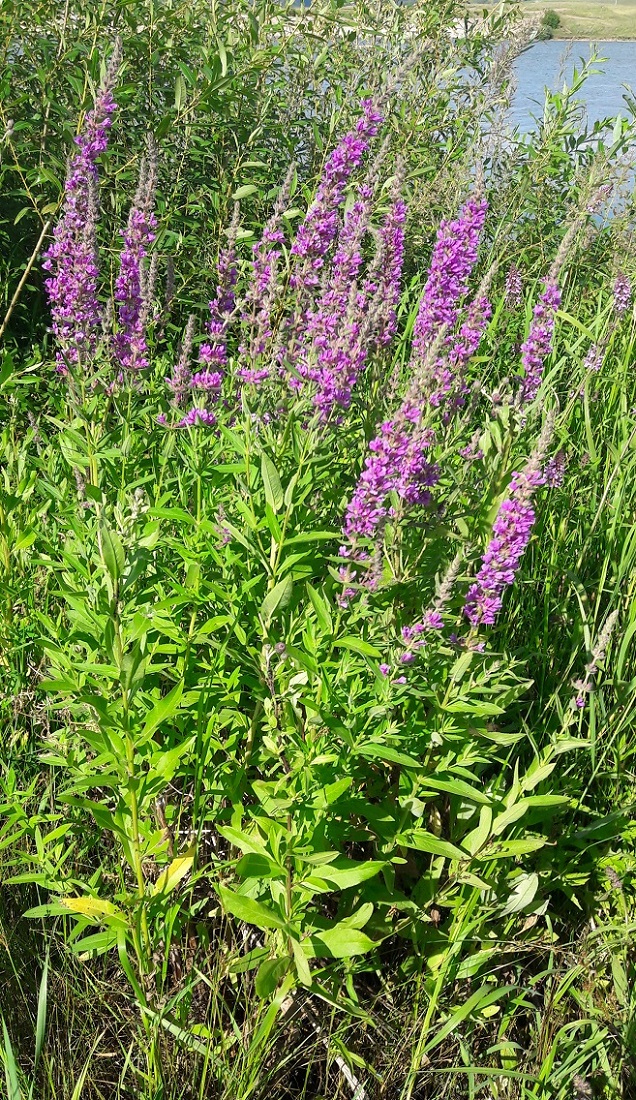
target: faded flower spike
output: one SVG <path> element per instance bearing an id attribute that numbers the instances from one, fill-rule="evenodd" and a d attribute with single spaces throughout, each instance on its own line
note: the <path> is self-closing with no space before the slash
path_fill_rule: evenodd
<path id="1" fill-rule="evenodd" d="M 530 403 L 536 398 L 542 379 L 545 361 L 552 350 L 556 313 L 561 303 L 561 293 L 557 283 L 548 281 L 535 306 L 528 336 L 521 349 L 521 356 L 524 373 L 521 384 L 521 395 L 523 402 Z"/>

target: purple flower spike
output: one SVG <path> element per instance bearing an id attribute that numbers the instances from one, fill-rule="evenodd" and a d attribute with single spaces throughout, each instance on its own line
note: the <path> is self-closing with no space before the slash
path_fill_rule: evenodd
<path id="1" fill-rule="evenodd" d="M 457 333 L 450 335 L 447 339 L 447 351 L 445 357 L 439 359 L 432 369 L 431 376 L 434 387 L 429 398 L 431 405 L 439 406 L 452 390 L 458 391 L 457 402 L 462 403 L 466 388 L 463 378 L 464 371 L 471 358 L 477 351 L 492 312 L 489 301 L 484 297 L 480 297 L 471 303 L 465 321 Z"/>
<path id="2" fill-rule="evenodd" d="M 511 264 L 506 277 L 505 290 L 505 301 L 507 309 L 514 309 L 522 304 L 523 287 L 521 273 L 515 264 Z"/>
<path id="3" fill-rule="evenodd" d="M 397 326 L 397 307 L 400 299 L 401 281 L 404 257 L 405 229 L 407 206 L 401 196 L 403 181 L 403 166 L 399 165 L 394 180 L 390 206 L 379 232 L 377 250 L 363 287 L 363 296 L 365 312 L 360 340 L 372 351 L 388 345 L 395 334 Z"/>
<path id="4" fill-rule="evenodd" d="M 414 329 L 413 353 L 417 359 L 422 360 L 439 335 L 441 328 L 452 329 L 458 320 L 460 304 L 468 289 L 468 280 L 476 262 L 480 237 L 485 221 L 487 206 L 486 200 L 472 198 L 466 203 L 457 219 L 451 222 L 442 221 L 434 248 L 427 281 L 422 295 Z"/>
<path id="5" fill-rule="evenodd" d="M 344 531 L 349 538 L 370 537 L 375 535 L 388 514 L 388 495 L 394 490 L 406 503 L 426 505 L 431 502 L 429 489 L 438 481 L 438 468 L 428 461 L 427 453 L 432 441 L 431 433 L 421 429 L 421 409 L 405 403 L 394 418 L 382 424 L 377 436 L 368 446 L 371 451 L 345 514 Z"/>
<path id="6" fill-rule="evenodd" d="M 337 234 L 340 208 L 344 199 L 345 189 L 352 174 L 359 166 L 368 147 L 369 140 L 377 134 L 383 117 L 371 100 L 364 100 L 361 105 L 363 113 L 354 130 L 348 132 L 327 160 L 315 198 L 302 223 L 291 251 L 296 263 L 291 280 L 292 289 L 302 292 L 314 290 L 320 285 L 320 273 L 324 265 L 324 258 Z"/>
<path id="7" fill-rule="evenodd" d="M 613 290 L 614 300 L 614 310 L 618 315 L 622 315 L 630 305 L 632 290 L 630 281 L 628 277 L 620 272 L 615 279 Z"/>
<path id="8" fill-rule="evenodd" d="M 529 541 L 536 514 L 530 503 L 531 495 L 528 487 L 517 481 L 511 487 L 510 497 L 502 502 L 493 527 L 493 535 L 482 561 L 482 565 L 475 582 L 469 589 L 465 606 L 465 614 L 474 627 L 480 623 L 493 624 L 501 607 L 505 588 L 513 583 L 523 554 Z"/>
<path id="9" fill-rule="evenodd" d="M 300 374 L 316 383 L 315 404 L 321 411 L 323 418 L 327 419 L 335 407 L 349 407 L 352 390 L 365 364 L 366 348 L 361 339 L 360 315 L 365 301 L 356 291 L 356 282 L 362 262 L 361 246 L 369 224 L 371 192 L 369 188 L 362 187 L 358 198 L 345 220 L 333 262 L 328 287 L 323 293 L 315 310 L 308 312 L 307 343 L 304 355 L 310 359 L 298 363 L 297 368 Z"/>
<path id="10" fill-rule="evenodd" d="M 595 373 L 599 372 L 602 366 L 604 354 L 604 348 L 596 344 L 592 344 L 588 350 L 584 359 L 583 364 L 585 370 L 591 372 Z"/>
<path id="11" fill-rule="evenodd" d="M 238 207 L 236 207 L 228 232 L 228 243 L 219 253 L 217 284 L 215 296 L 209 303 L 210 319 L 207 327 L 211 340 L 201 345 L 199 351 L 199 361 L 205 371 L 223 372 L 227 364 L 227 334 L 230 320 L 235 308 L 235 290 L 237 278 L 237 266 L 236 239 L 238 227 Z"/>
<path id="12" fill-rule="evenodd" d="M 251 278 L 241 309 L 241 320 L 247 331 L 246 338 L 239 348 L 240 354 L 248 357 L 252 362 L 264 353 L 272 336 L 272 318 L 278 295 L 277 274 L 282 245 L 285 239 L 281 227 L 282 216 L 289 203 L 293 173 L 292 165 L 284 182 L 270 218 L 264 227 L 260 242 L 253 246 Z"/>
<path id="13" fill-rule="evenodd" d="M 148 158 L 142 164 L 136 196 L 129 217 L 128 226 L 122 233 L 124 244 L 120 258 L 120 271 L 115 286 L 115 301 L 119 307 L 119 329 L 114 338 L 113 346 L 118 365 L 125 370 L 142 370 L 148 366 L 145 330 L 152 303 L 148 300 L 151 294 L 144 268 L 144 262 L 150 245 L 155 238 L 156 220 L 153 210 L 155 196 L 157 167 L 155 149 L 151 148 Z"/>
<path id="14" fill-rule="evenodd" d="M 190 364 L 195 328 L 195 316 L 190 315 L 186 328 L 178 360 L 173 372 L 172 378 L 166 378 L 167 385 L 173 390 L 173 404 L 178 407 L 184 404 L 191 387 L 192 378 Z"/>
<path id="15" fill-rule="evenodd" d="M 544 364 L 553 347 L 553 337 L 556 313 L 561 303 L 561 291 L 555 282 L 548 282 L 534 308 L 528 336 L 521 349 L 524 374 L 521 385 L 521 398 L 524 403 L 530 403 L 536 398 L 542 379 Z"/>
<path id="16" fill-rule="evenodd" d="M 83 132 L 74 139 L 78 150 L 70 160 L 65 188 L 62 216 L 53 233 L 53 242 L 45 254 L 43 268 L 51 275 L 44 281 L 52 313 L 52 330 L 58 341 L 59 349 L 56 355 L 59 370 L 66 374 L 67 366 L 85 362 L 95 351 L 101 316 L 97 293 L 98 276 L 96 230 L 98 207 L 97 189 L 98 185 L 97 158 L 106 150 L 116 104 L 113 98 L 113 91 L 121 59 L 121 44 L 117 41 L 105 79 L 98 93 L 94 107 L 86 116 Z"/>
<path id="17" fill-rule="evenodd" d="M 505 588 L 513 584 L 524 552 L 529 542 L 535 517 L 532 499 L 536 488 L 546 483 L 546 475 L 542 471 L 543 461 L 552 432 L 553 419 L 550 415 L 547 420 L 536 446 L 523 472 L 513 474 L 508 495 L 501 504 L 493 526 L 493 534 L 482 560 L 481 567 L 467 594 L 464 613 L 472 625 L 493 624 L 502 605 Z"/>

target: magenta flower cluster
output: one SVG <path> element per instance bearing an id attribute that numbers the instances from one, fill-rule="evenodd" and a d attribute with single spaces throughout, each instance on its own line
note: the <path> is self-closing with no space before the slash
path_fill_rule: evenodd
<path id="1" fill-rule="evenodd" d="M 146 335 L 146 325 L 150 308 L 146 293 L 144 263 L 149 247 L 155 238 L 156 218 L 153 211 L 155 184 L 154 164 L 152 159 L 143 165 L 138 192 L 130 213 L 127 227 L 122 233 L 124 244 L 120 257 L 120 271 L 116 281 L 114 298 L 118 308 L 118 330 L 114 337 L 113 346 L 117 362 L 122 369 L 138 371 L 148 367 Z"/>
<path id="2" fill-rule="evenodd" d="M 325 258 L 338 233 L 341 206 L 344 200 L 345 189 L 353 173 L 360 165 L 372 137 L 376 136 L 383 117 L 371 99 L 362 100 L 362 116 L 358 121 L 354 130 L 348 132 L 327 160 L 315 198 L 299 230 L 291 252 L 296 261 L 291 279 L 291 287 L 302 294 L 317 289 L 320 284 L 320 275 L 325 263 Z"/>
<path id="3" fill-rule="evenodd" d="M 614 309 L 617 314 L 621 315 L 625 312 L 631 303 L 632 289 L 630 279 L 623 273 L 619 273 L 616 277 L 613 288 L 614 305 Z"/>
<path id="4" fill-rule="evenodd" d="M 481 295 L 471 305 L 459 330 L 455 330 L 460 315 L 461 303 L 468 290 L 469 278 L 475 264 L 487 207 L 485 200 L 471 199 L 464 207 L 459 218 L 441 225 L 434 248 L 428 277 L 420 302 L 415 326 L 411 366 L 413 375 L 409 395 L 394 418 L 384 422 L 369 447 L 371 451 L 345 514 L 343 531 L 353 542 L 362 537 L 374 537 L 389 514 L 389 496 L 393 491 L 407 505 L 425 505 L 431 502 L 431 489 L 437 482 L 440 473 L 429 453 L 434 437 L 432 431 L 424 428 L 422 400 L 415 398 L 421 386 L 418 368 L 442 334 L 446 344 L 446 357 L 436 356 L 434 368 L 435 389 L 428 399 L 435 405 L 443 393 L 448 394 L 478 346 L 491 312 L 490 303 Z"/>
<path id="5" fill-rule="evenodd" d="M 556 313 L 561 303 L 561 291 L 554 281 L 548 281 L 535 306 L 528 336 L 521 349 L 521 357 L 524 373 L 521 383 L 521 398 L 524 403 L 530 403 L 536 398 L 542 379 L 545 361 L 552 350 Z"/>
<path id="6" fill-rule="evenodd" d="M 505 303 L 508 309 L 513 309 L 521 305 L 523 298 L 523 285 L 521 273 L 519 269 L 515 264 L 511 264 L 506 276 L 505 289 Z"/>
<path id="7" fill-rule="evenodd" d="M 95 349 L 101 317 L 101 311 L 97 293 L 98 285 L 97 243 L 98 181 L 97 159 L 106 149 L 116 107 L 113 90 L 121 56 L 120 46 L 116 44 L 105 80 L 97 96 L 93 109 L 87 114 L 83 131 L 75 139 L 77 151 L 70 160 L 65 186 L 62 217 L 53 231 L 53 242 L 46 252 L 42 267 L 51 274 L 44 280 L 52 316 L 52 329 L 58 344 L 57 358 L 58 368 L 62 372 L 88 358 Z"/>
<path id="8" fill-rule="evenodd" d="M 532 500 L 535 489 L 546 481 L 544 475 L 529 463 L 524 472 L 513 474 L 508 495 L 501 504 L 493 526 L 493 535 L 484 554 L 480 570 L 468 591 L 464 609 L 467 618 L 473 626 L 493 624 L 501 607 L 506 588 L 513 584 L 521 559 L 529 541 L 535 518 Z"/>
<path id="9" fill-rule="evenodd" d="M 476 263 L 481 233 L 485 222 L 487 204 L 484 199 L 472 198 L 465 204 L 457 220 L 441 222 L 433 251 L 428 276 L 421 299 L 414 328 L 413 349 L 413 365 L 425 363 L 437 342 L 453 347 L 453 331 L 459 319 L 461 304 L 468 290 L 470 276 Z M 433 402 L 438 404 L 452 387 L 453 369 L 446 356 L 437 355 L 434 363 L 428 365 Z"/>
<path id="10" fill-rule="evenodd" d="M 439 474 L 437 466 L 429 460 L 428 452 L 433 441 L 433 434 L 422 427 L 422 411 L 420 407 L 404 403 L 395 417 L 382 423 L 376 437 L 369 445 L 370 454 L 352 497 L 347 507 L 344 522 L 344 533 L 352 540 L 362 537 L 373 537 L 389 514 L 388 494 L 395 492 L 399 498 L 407 503 L 424 505 L 430 502 L 430 490 L 437 482 Z"/>
<path id="11" fill-rule="evenodd" d="M 193 373 L 190 367 L 190 359 L 194 335 L 193 319 L 189 322 L 180 355 L 171 378 L 165 379 L 173 394 L 173 403 L 178 407 L 182 405 L 189 394 L 194 394 L 196 402 L 177 423 L 177 427 L 189 427 L 201 425 L 211 426 L 216 423 L 216 416 L 210 407 L 219 400 L 228 360 L 227 343 L 229 325 L 236 306 L 235 292 L 237 276 L 236 233 L 237 223 L 235 217 L 230 228 L 228 244 L 220 251 L 217 272 L 217 285 L 214 298 L 209 302 L 210 319 L 207 326 L 210 339 L 201 345 L 199 351 L 199 365 L 201 369 Z"/>

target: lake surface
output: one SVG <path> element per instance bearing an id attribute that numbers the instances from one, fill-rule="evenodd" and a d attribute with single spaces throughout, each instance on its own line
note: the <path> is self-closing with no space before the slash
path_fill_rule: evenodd
<path id="1" fill-rule="evenodd" d="M 526 132 L 534 128 L 532 116 L 541 117 L 545 86 L 555 91 L 563 87 L 564 80 L 570 83 L 574 67 L 581 69 L 581 59 L 588 60 L 592 54 L 592 43 L 583 41 L 569 42 L 553 40 L 536 43 L 516 60 L 515 69 L 518 85 L 511 109 L 511 123 Z M 624 90 L 623 85 L 629 85 L 636 93 L 636 41 L 610 41 L 597 43 L 595 54 L 603 60 L 593 67 L 604 71 L 590 77 L 577 97 L 585 104 L 588 122 L 592 123 L 619 114 L 628 117 L 629 113 L 623 98 Z"/>

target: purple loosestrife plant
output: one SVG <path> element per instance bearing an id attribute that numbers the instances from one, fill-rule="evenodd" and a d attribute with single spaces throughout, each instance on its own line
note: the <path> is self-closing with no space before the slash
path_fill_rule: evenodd
<path id="1" fill-rule="evenodd" d="M 427 452 L 432 442 L 432 434 L 421 427 L 422 409 L 405 402 L 395 417 L 383 423 L 376 437 L 369 445 L 370 455 L 346 510 L 343 531 L 354 543 L 357 539 L 375 537 L 388 514 L 388 496 L 393 490 L 408 503 L 426 504 L 430 502 L 430 489 L 438 480 L 438 468 L 429 460 Z"/>
<path id="2" fill-rule="evenodd" d="M 207 326 L 210 340 L 200 346 L 199 359 L 202 369 L 193 379 L 193 387 L 205 390 L 217 390 L 227 364 L 227 339 L 229 324 L 236 305 L 235 292 L 237 277 L 237 262 L 236 245 L 239 211 L 236 205 L 228 231 L 228 240 L 226 246 L 220 250 L 217 271 L 217 285 L 214 298 L 209 302 L 210 319 Z"/>
<path id="3" fill-rule="evenodd" d="M 502 605 L 505 588 L 513 583 L 523 554 L 528 544 L 535 516 L 531 501 L 533 493 L 539 483 L 537 474 L 530 480 L 523 475 L 513 475 L 508 496 L 502 503 L 493 527 L 493 536 L 484 555 L 481 567 L 475 582 L 469 589 L 465 606 L 465 614 L 473 626 L 481 624 L 493 624 Z"/>
<path id="4" fill-rule="evenodd" d="M 471 303 L 464 322 L 457 333 L 452 334 L 448 340 L 448 346 L 445 357 L 440 359 L 435 370 L 435 381 L 438 388 L 431 392 L 429 398 L 431 405 L 436 406 L 440 405 L 454 389 L 458 392 L 454 403 L 461 403 L 466 390 L 464 379 L 464 371 L 470 359 L 477 352 L 484 332 L 492 314 L 492 310 L 489 300 L 481 294 Z"/>
<path id="5" fill-rule="evenodd" d="M 413 356 L 416 361 L 423 361 L 439 337 L 441 329 L 449 333 L 458 321 L 461 302 L 468 289 L 468 280 L 476 262 L 480 238 L 485 221 L 487 206 L 486 200 L 474 197 L 468 200 L 457 219 L 441 223 L 433 251 L 428 277 L 421 297 L 414 329 Z"/>
<path id="6" fill-rule="evenodd" d="M 341 222 L 341 211 L 347 185 L 354 171 L 360 166 L 371 139 L 377 135 L 383 117 L 371 99 L 361 101 L 362 115 L 355 128 L 347 133 L 327 160 L 316 195 L 298 231 L 291 251 L 292 267 L 290 286 L 296 297 L 295 312 L 287 324 L 286 341 L 286 358 L 291 377 L 303 376 L 303 345 L 311 300 L 321 286 L 328 254 L 337 237 Z"/>
<path id="7" fill-rule="evenodd" d="M 364 295 L 357 293 L 357 281 L 362 263 L 362 243 L 369 225 L 372 188 L 367 184 L 360 187 L 359 196 L 344 221 L 327 284 L 315 308 L 307 313 L 307 337 L 303 350 L 304 362 L 298 365 L 299 373 L 316 384 L 314 401 L 326 420 L 336 406 L 349 407 L 352 389 L 365 362 L 366 349 L 360 338 L 360 316 L 364 309 Z"/>
<path id="8" fill-rule="evenodd" d="M 367 149 L 371 138 L 377 135 L 383 116 L 370 98 L 361 102 L 362 114 L 354 130 L 348 132 L 327 160 L 316 195 L 299 229 L 291 251 L 295 262 L 291 278 L 291 288 L 302 294 L 316 290 L 320 284 L 320 273 L 324 265 L 326 256 L 337 235 L 339 223 L 339 211 L 344 199 L 346 186 L 353 172 L 358 168 Z"/>
<path id="9" fill-rule="evenodd" d="M 434 435 L 423 424 L 421 371 L 433 355 L 440 337 L 457 323 L 462 299 L 467 291 L 469 278 L 475 263 L 487 207 L 485 200 L 473 199 L 466 203 L 459 218 L 450 223 L 442 222 L 434 249 L 428 278 L 420 302 L 415 328 L 411 362 L 415 367 L 407 397 L 395 418 L 384 422 L 369 448 L 371 452 L 345 514 L 344 533 L 355 542 L 356 538 L 376 536 L 388 513 L 388 496 L 393 490 L 405 504 L 431 504 L 430 490 L 437 482 L 440 473 L 428 454 Z M 460 377 L 463 368 L 477 347 L 490 315 L 490 306 L 484 295 L 479 295 L 473 304 L 459 333 L 449 332 L 447 359 L 437 361 L 434 380 L 444 393 L 450 392 L 457 371 Z M 398 209 L 399 226 L 398 251 L 403 247 L 402 212 Z"/>
<path id="10" fill-rule="evenodd" d="M 357 199 L 345 218 L 325 287 L 316 308 L 307 312 L 307 338 L 303 347 L 304 361 L 299 367 L 300 373 L 315 383 L 314 401 L 324 419 L 328 419 L 335 410 L 349 407 L 353 389 L 366 366 L 369 354 L 381 344 L 387 344 L 394 335 L 404 249 L 404 224 L 406 208 L 395 193 L 386 219 L 381 227 L 375 256 L 361 289 L 358 288 L 363 261 L 362 247 L 370 226 L 372 201 L 381 163 L 386 153 L 386 146 L 382 147 L 359 190 Z M 402 170 L 398 174 L 398 185 L 402 179 Z"/>
<path id="11" fill-rule="evenodd" d="M 493 534 L 482 560 L 482 564 L 474 582 L 469 588 L 463 612 L 474 627 L 482 624 L 493 625 L 502 604 L 506 588 L 512 585 L 531 535 L 535 514 L 532 501 L 536 489 L 545 483 L 545 476 L 542 470 L 543 461 L 552 433 L 553 417 L 549 416 L 535 448 L 523 471 L 513 474 L 510 484 L 508 494 L 501 504 L 493 526 Z"/>
<path id="12" fill-rule="evenodd" d="M 123 370 L 138 371 L 146 368 L 148 364 L 145 328 L 151 309 L 152 279 L 148 279 L 144 267 L 144 262 L 149 248 L 155 237 L 156 219 L 153 210 L 156 190 L 157 162 L 156 150 L 152 145 L 147 156 L 142 163 L 137 191 L 130 213 L 127 227 L 122 233 L 124 244 L 120 258 L 120 270 L 115 286 L 115 301 L 118 306 L 118 329 L 113 341 L 113 349 L 117 365 Z"/>
<path id="13" fill-rule="evenodd" d="M 631 302 L 631 298 L 632 290 L 630 281 L 628 277 L 620 272 L 616 277 L 613 287 L 614 307 L 615 312 L 619 315 L 625 313 Z"/>
<path id="14" fill-rule="evenodd" d="M 192 373 L 190 365 L 195 331 L 195 320 L 194 315 L 190 315 L 187 324 L 178 359 L 171 378 L 166 379 L 167 384 L 173 392 L 173 404 L 178 408 L 184 405 L 191 389 Z"/>
<path id="15" fill-rule="evenodd" d="M 109 133 L 116 108 L 113 93 L 121 60 L 121 44 L 118 40 L 115 45 L 104 81 L 99 90 L 93 109 L 87 114 L 82 132 L 75 138 L 77 150 L 70 160 L 65 186 L 62 217 L 53 231 L 53 242 L 45 254 L 43 266 L 50 276 L 44 280 L 52 315 L 52 330 L 58 342 L 57 361 L 59 371 L 65 373 L 68 367 L 86 363 L 95 350 L 100 323 L 101 311 L 97 295 L 98 277 L 96 230 L 98 206 L 98 157 L 107 149 Z"/>
<path id="16" fill-rule="evenodd" d="M 606 652 L 619 615 L 618 610 L 614 610 L 609 616 L 593 648 L 590 662 L 585 666 L 585 679 L 575 681 L 573 685 L 576 694 L 573 700 L 573 706 L 577 709 L 583 709 L 587 697 L 592 690 L 599 663 L 605 659 Z"/>
<path id="17" fill-rule="evenodd" d="M 552 350 L 556 313 L 561 303 L 561 293 L 557 283 L 549 279 L 534 308 L 528 336 L 521 349 L 521 356 L 524 373 L 521 383 L 521 399 L 523 403 L 530 403 L 536 398 L 542 379 L 545 361 Z"/>
<path id="18" fill-rule="evenodd" d="M 264 380 L 269 374 L 269 368 L 255 369 L 254 364 L 265 353 L 273 334 L 272 321 L 279 294 L 278 281 L 278 268 L 284 236 L 281 226 L 283 214 L 289 203 L 294 170 L 292 165 L 282 186 L 271 216 L 264 227 L 260 241 L 253 246 L 250 280 L 245 296 L 241 304 L 241 322 L 245 333 L 243 341 L 239 347 L 239 354 L 247 359 L 249 366 L 239 368 L 239 375 L 243 380 L 257 384 Z"/>
<path id="19" fill-rule="evenodd" d="M 365 361 L 374 353 L 389 345 L 397 330 L 397 308 L 400 298 L 402 273 L 404 258 L 405 230 L 407 207 L 402 197 L 402 189 L 404 182 L 404 165 L 399 161 L 392 183 L 389 208 L 378 231 L 375 253 L 366 275 L 361 292 L 355 299 L 358 344 L 365 349 Z"/>
<path id="20" fill-rule="evenodd" d="M 587 352 L 583 362 L 584 369 L 588 372 L 598 373 L 603 365 L 604 350 L 604 346 L 595 343 L 590 346 Z"/>
<path id="21" fill-rule="evenodd" d="M 178 423 L 177 427 L 212 426 L 216 423 L 216 415 L 208 406 L 218 400 L 223 383 L 228 359 L 227 352 L 227 343 L 229 324 L 236 307 L 235 291 L 237 278 L 236 242 L 238 227 L 238 207 L 236 207 L 228 232 L 228 244 L 220 251 L 217 272 L 217 285 L 214 298 L 209 302 L 210 319 L 207 326 L 210 339 L 199 348 L 199 370 L 195 373 L 189 372 L 189 362 L 192 339 L 183 341 L 188 348 L 187 356 L 182 352 L 170 385 L 175 396 L 175 403 L 183 404 L 187 385 L 191 393 L 198 394 L 203 403 L 193 405 Z"/>
<path id="22" fill-rule="evenodd" d="M 523 286 L 521 273 L 519 269 L 515 264 L 511 264 L 506 276 L 505 289 L 505 304 L 508 309 L 513 309 L 517 308 L 521 305 L 523 298 Z"/>
<path id="23" fill-rule="evenodd" d="M 407 206 L 401 196 L 402 176 L 402 172 L 396 176 L 391 204 L 379 232 L 378 246 L 375 258 L 364 285 L 364 293 L 367 306 L 363 339 L 368 340 L 372 348 L 385 347 L 390 343 L 397 329 L 397 308 L 400 298 L 402 273 L 404 258 L 405 228 Z"/>

